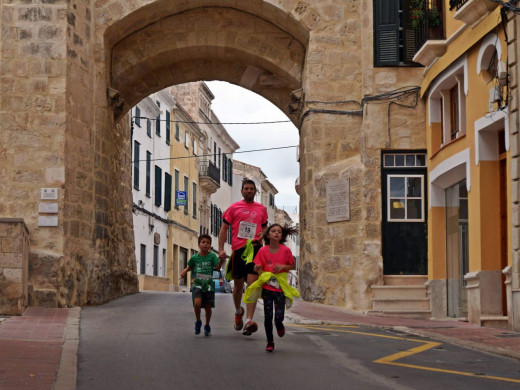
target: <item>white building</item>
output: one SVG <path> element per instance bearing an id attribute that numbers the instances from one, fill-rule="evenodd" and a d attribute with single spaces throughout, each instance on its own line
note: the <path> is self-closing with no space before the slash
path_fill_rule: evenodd
<path id="1" fill-rule="evenodd" d="M 169 117 L 169 112 L 175 103 L 172 97 L 163 90 L 144 99 L 131 110 L 134 123 L 132 133 L 132 146 L 133 162 L 132 166 L 134 225 L 135 245 L 138 274 L 162 277 L 166 276 L 168 217 L 171 204 L 166 195 L 164 183 L 165 174 L 170 172 L 170 138 L 166 122 Z"/>

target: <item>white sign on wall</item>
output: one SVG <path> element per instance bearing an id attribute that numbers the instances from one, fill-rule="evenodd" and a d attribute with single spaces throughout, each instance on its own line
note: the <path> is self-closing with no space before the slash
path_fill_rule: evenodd
<path id="1" fill-rule="evenodd" d="M 39 216 L 38 219 L 38 226 L 49 227 L 57 227 L 58 225 L 58 216 Z"/>
<path id="2" fill-rule="evenodd" d="M 58 188 L 41 188 L 41 199 L 44 200 L 57 200 L 58 198 Z"/>
<path id="3" fill-rule="evenodd" d="M 39 206 L 39 213 L 43 213 L 52 214 L 58 213 L 58 203 L 40 203 Z"/>
<path id="4" fill-rule="evenodd" d="M 326 183 L 327 220 L 327 222 L 333 222 L 350 220 L 350 209 L 349 178 L 342 178 L 340 179 L 331 180 Z"/>

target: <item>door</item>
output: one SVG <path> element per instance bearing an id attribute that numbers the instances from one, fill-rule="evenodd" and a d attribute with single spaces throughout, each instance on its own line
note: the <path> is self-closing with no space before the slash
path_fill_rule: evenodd
<path id="1" fill-rule="evenodd" d="M 427 241 L 426 184 L 426 153 L 422 152 L 383 152 L 382 159 L 382 247 L 384 275 L 427 275 Z"/>
<path id="2" fill-rule="evenodd" d="M 466 179 L 445 190 L 446 203 L 446 238 L 447 300 L 447 304 L 448 316 L 457 318 L 466 317 L 467 313 L 467 298 L 466 283 L 464 276 L 469 270 L 469 254 L 468 250 L 469 236 L 468 213 L 468 196 L 466 184 Z"/>

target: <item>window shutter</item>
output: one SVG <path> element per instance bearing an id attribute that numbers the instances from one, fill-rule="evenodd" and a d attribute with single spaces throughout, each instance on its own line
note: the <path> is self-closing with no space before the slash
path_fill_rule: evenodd
<path id="1" fill-rule="evenodd" d="M 161 205 L 162 191 L 162 171 L 160 167 L 156 166 L 155 167 L 155 203 L 156 207 Z"/>
<path id="2" fill-rule="evenodd" d="M 138 141 L 134 141 L 134 189 L 139 190 L 139 170 L 140 150 L 140 144 Z"/>
<path id="3" fill-rule="evenodd" d="M 374 0 L 374 57 L 376 66 L 387 66 L 399 64 L 399 0 Z"/>
<path id="4" fill-rule="evenodd" d="M 228 162 L 228 182 L 231 187 L 233 184 L 233 163 L 231 159 L 229 159 Z"/>
<path id="5" fill-rule="evenodd" d="M 139 127 L 141 127 L 141 121 L 140 123 L 141 117 L 141 111 L 139 107 L 140 106 L 136 106 L 135 115 L 135 124 Z"/>
<path id="6" fill-rule="evenodd" d="M 152 134 L 152 121 L 149 119 L 147 119 L 147 134 L 150 138 Z"/>
<path id="7" fill-rule="evenodd" d="M 169 211 L 171 210 L 171 206 L 172 192 L 171 193 L 172 185 L 172 179 L 171 175 L 165 172 L 165 190 L 164 209 L 165 211 Z"/>
<path id="8" fill-rule="evenodd" d="M 146 196 L 149 197 L 150 197 L 151 185 L 151 154 L 148 150 L 146 153 Z"/>
<path id="9" fill-rule="evenodd" d="M 160 136 L 161 134 L 161 118 L 159 114 L 156 118 L 156 135 Z"/>
<path id="10" fill-rule="evenodd" d="M 168 111 L 166 111 L 166 143 L 169 144 L 170 144 L 170 112 Z"/>

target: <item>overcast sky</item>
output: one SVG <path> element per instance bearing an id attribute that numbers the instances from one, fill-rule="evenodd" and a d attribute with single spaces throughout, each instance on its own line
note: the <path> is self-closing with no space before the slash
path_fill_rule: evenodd
<path id="1" fill-rule="evenodd" d="M 275 198 L 277 207 L 283 208 L 289 212 L 293 211 L 288 209 L 299 205 L 299 197 L 295 190 L 295 181 L 299 175 L 299 165 L 296 159 L 296 148 L 246 153 L 239 153 L 245 151 L 299 145 L 298 131 L 292 122 L 276 124 L 240 125 L 224 125 L 227 131 L 240 146 L 234 155 L 234 159 L 260 167 L 269 181 L 279 190 Z M 212 101 L 212 109 L 222 123 L 231 122 L 252 122 L 283 121 L 288 120 L 286 115 L 266 99 L 250 91 L 226 82 L 216 81 L 206 82 L 216 98 Z"/>

